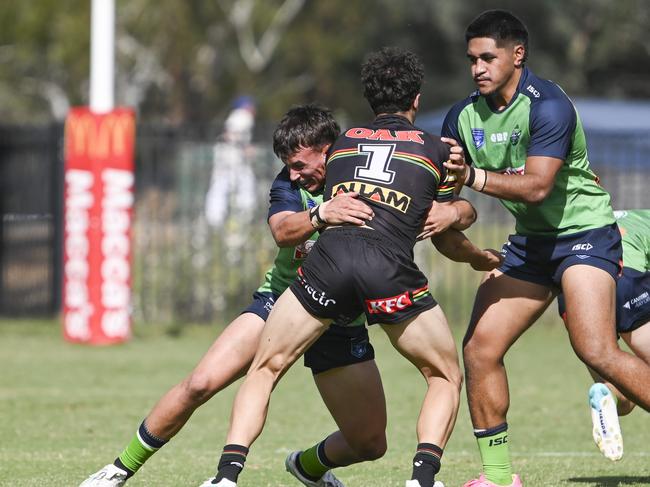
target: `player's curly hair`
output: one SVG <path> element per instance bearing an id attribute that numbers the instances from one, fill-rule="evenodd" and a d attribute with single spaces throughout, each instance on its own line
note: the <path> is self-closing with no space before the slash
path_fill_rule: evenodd
<path id="1" fill-rule="evenodd" d="M 321 148 L 334 142 L 341 132 L 340 128 L 329 109 L 320 105 L 312 103 L 293 107 L 287 112 L 279 123 L 273 134 L 273 151 L 281 160 L 285 161 L 293 154 L 302 148 Z"/>
<path id="2" fill-rule="evenodd" d="M 418 56 L 411 52 L 397 47 L 386 47 L 371 53 L 365 58 L 361 68 L 361 79 L 365 96 L 375 114 L 386 113 L 394 113 L 408 110 L 419 93 L 424 75 L 424 66 Z"/>
<path id="3" fill-rule="evenodd" d="M 487 37 L 495 40 L 498 47 L 502 47 L 504 43 L 511 43 L 522 44 L 525 50 L 523 62 L 526 62 L 528 55 L 528 32 L 526 27 L 522 21 L 509 11 L 496 9 L 483 12 L 470 23 L 466 30 L 465 35 L 466 43 L 475 38 Z"/>

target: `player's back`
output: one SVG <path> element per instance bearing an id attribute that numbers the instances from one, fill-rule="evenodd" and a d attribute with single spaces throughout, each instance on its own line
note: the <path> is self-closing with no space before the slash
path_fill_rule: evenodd
<path id="1" fill-rule="evenodd" d="M 326 185 L 323 199 L 328 199 L 342 192 L 359 192 L 361 198 L 373 208 L 375 216 L 367 225 L 388 237 L 402 247 L 409 250 L 413 247 L 422 222 L 433 201 L 447 201 L 453 198 L 453 186 L 445 183 L 446 171 L 443 165 L 449 154 L 448 147 L 437 137 L 431 135 L 413 125 L 402 115 L 379 115 L 371 124 L 353 127 L 345 131 L 332 146 L 328 155 Z"/>

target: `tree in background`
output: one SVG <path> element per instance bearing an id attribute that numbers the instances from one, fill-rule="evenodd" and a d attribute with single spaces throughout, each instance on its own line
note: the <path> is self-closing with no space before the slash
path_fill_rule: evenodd
<path id="1" fill-rule="evenodd" d="M 255 94 L 260 120 L 276 120 L 290 105 L 316 100 L 335 108 L 343 120 L 361 120 L 369 115 L 360 95 L 358 68 L 365 53 L 384 45 L 399 45 L 416 51 L 424 59 L 428 72 L 422 103 L 424 110 L 439 108 L 473 90 L 465 70 L 463 28 L 480 12 L 496 5 L 484 0 L 403 0 L 399 2 L 388 0 L 187 0 L 181 1 L 117 0 L 116 51 L 116 103 L 137 107 L 140 119 L 178 123 L 204 123 L 224 120 L 231 100 L 241 93 Z M 542 70 L 576 96 L 650 98 L 650 42 L 645 31 L 650 22 L 650 3 L 643 0 L 541 0 L 535 3 L 504 0 L 495 6 L 512 10 L 526 22 L 535 41 L 533 69 Z M 0 98 L 5 122 L 35 122 L 62 118 L 70 105 L 87 104 L 89 69 L 89 0 L 5 0 L 0 14 Z"/>

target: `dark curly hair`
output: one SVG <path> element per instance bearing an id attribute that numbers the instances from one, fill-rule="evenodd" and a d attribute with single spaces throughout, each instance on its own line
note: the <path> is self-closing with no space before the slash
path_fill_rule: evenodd
<path id="1" fill-rule="evenodd" d="M 302 148 L 321 148 L 334 142 L 340 134 L 340 128 L 329 109 L 316 104 L 307 104 L 292 107 L 284 116 L 275 130 L 273 136 L 273 151 L 283 161 Z"/>
<path id="2" fill-rule="evenodd" d="M 418 56 L 411 52 L 397 47 L 385 47 L 377 51 L 370 53 L 363 62 L 361 69 L 361 79 L 365 96 L 375 114 L 400 112 L 408 110 L 419 93 L 424 75 L 424 67 Z"/>
<path id="3" fill-rule="evenodd" d="M 483 12 L 470 23 L 466 30 L 465 35 L 466 43 L 472 39 L 484 37 L 494 39 L 498 47 L 502 47 L 504 43 L 518 44 L 522 44 L 525 50 L 523 62 L 527 61 L 528 51 L 528 32 L 526 27 L 521 20 L 509 11 L 496 9 Z"/>

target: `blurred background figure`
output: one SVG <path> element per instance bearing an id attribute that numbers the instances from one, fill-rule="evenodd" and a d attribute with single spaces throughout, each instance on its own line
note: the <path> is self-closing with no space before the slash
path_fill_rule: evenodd
<path id="1" fill-rule="evenodd" d="M 255 154 L 255 149 L 251 144 L 255 119 L 255 102 L 251 96 L 240 96 L 234 100 L 232 109 L 225 121 L 224 129 L 213 149 L 213 167 L 210 185 L 205 199 L 205 217 L 210 226 L 217 228 L 223 225 L 227 217 L 231 217 L 240 225 L 246 225 L 250 222 L 256 202 L 255 181 L 255 176 L 252 165 Z"/>

